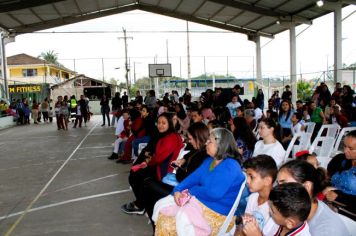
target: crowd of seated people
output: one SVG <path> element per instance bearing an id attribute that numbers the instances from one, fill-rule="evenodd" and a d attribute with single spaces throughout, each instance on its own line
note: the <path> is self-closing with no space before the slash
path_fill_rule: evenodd
<path id="1" fill-rule="evenodd" d="M 260 101 L 253 98 L 253 102 L 240 100 L 240 86 L 236 86 L 228 93 L 222 94 L 222 89 L 210 90 L 203 94 L 198 102 L 191 102 L 189 90 L 179 99 L 176 90 L 172 96 L 167 95 L 164 101 L 156 101 L 156 106 L 146 106 L 137 101 L 129 103 L 125 119 L 130 119 L 130 136 L 125 140 L 121 139 L 123 154 L 110 159 L 117 159 L 120 164 L 132 163 L 132 148 L 137 159 L 133 162 L 128 178 L 135 197 L 134 201 L 125 204 L 120 208 L 124 213 L 142 215 L 146 212 L 152 224 L 155 235 L 216 235 L 224 223 L 245 179 L 247 183 L 243 198 L 247 200 L 247 207 L 229 222 L 228 230 L 235 229 L 235 235 L 253 236 L 258 235 L 351 235 L 339 214 L 345 215 L 352 220 L 356 220 L 356 211 L 354 205 L 356 180 L 355 176 L 356 160 L 356 131 L 352 131 L 346 135 L 344 142 L 344 152 L 333 158 L 326 169 L 320 168 L 317 155 L 305 152 L 285 161 L 286 149 L 291 138 L 296 134 L 304 131 L 304 123 L 311 121 L 316 123 L 316 131 L 324 124 L 338 124 L 342 127 L 348 127 L 349 123 L 356 120 L 355 100 L 349 87 L 337 85 L 332 95 L 325 84 L 321 84 L 308 102 L 298 100 L 295 107 L 291 102 L 291 92 L 287 90 L 282 100 L 278 100 L 278 94 L 273 95 L 279 106 L 271 102 L 268 109 L 264 111 Z M 142 151 L 138 152 L 136 143 L 148 143 Z M 151 91 L 148 102 L 152 102 L 154 95 Z M 188 153 L 184 155 L 179 155 L 184 148 Z M 264 94 L 259 90 L 259 100 Z"/>

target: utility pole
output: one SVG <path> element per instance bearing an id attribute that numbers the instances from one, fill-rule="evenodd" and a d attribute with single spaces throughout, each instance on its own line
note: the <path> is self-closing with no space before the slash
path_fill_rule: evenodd
<path id="1" fill-rule="evenodd" d="M 128 95 L 129 93 L 129 88 L 130 86 L 129 81 L 128 74 L 130 70 L 128 62 L 128 56 L 127 47 L 128 47 L 127 43 L 127 39 L 133 39 L 133 37 L 127 37 L 126 34 L 126 30 L 127 29 L 123 28 L 124 37 L 118 37 L 118 39 L 124 39 L 125 49 L 125 73 L 126 85 Z"/>
<path id="2" fill-rule="evenodd" d="M 191 70 L 190 55 L 190 51 L 189 34 L 189 23 L 187 20 L 186 24 L 187 34 L 187 61 L 188 77 L 188 87 L 191 91 Z"/>

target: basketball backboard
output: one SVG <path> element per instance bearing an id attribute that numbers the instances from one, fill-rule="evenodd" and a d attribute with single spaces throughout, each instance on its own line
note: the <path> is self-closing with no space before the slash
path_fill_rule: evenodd
<path id="1" fill-rule="evenodd" d="M 172 77 L 171 68 L 171 64 L 149 64 L 149 77 L 153 78 L 154 77 Z"/>

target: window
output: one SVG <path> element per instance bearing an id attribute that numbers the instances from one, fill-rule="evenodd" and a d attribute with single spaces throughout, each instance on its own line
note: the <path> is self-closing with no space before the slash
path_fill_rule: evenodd
<path id="1" fill-rule="evenodd" d="M 37 76 L 37 69 L 23 69 L 22 71 L 23 77 L 26 77 Z"/>

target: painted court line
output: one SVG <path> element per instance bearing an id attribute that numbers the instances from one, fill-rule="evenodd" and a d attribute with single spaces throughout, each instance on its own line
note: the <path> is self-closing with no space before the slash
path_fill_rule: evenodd
<path id="1" fill-rule="evenodd" d="M 99 123 L 96 123 L 94 126 L 82 140 L 66 160 L 60 167 L 52 177 L 43 188 L 32 201 L 28 206 L 21 214 L 20 216 L 15 222 L 4 235 L 5 236 L 10 236 L 19 223 L 21 222 L 24 217 L 41 196 L 46 190 L 53 181 L 61 171 L 64 167 L 74 155 L 79 148 L 84 142 L 87 138 L 94 130 Z"/>
<path id="2" fill-rule="evenodd" d="M 44 193 L 41 197 L 45 196 L 49 194 L 65 190 L 80 186 L 86 184 L 98 181 L 99 180 L 100 180 L 113 177 L 119 175 L 117 174 L 114 174 L 110 175 L 98 178 L 83 182 L 73 185 L 69 186 L 59 189 L 56 190 L 51 192 Z"/>
<path id="3" fill-rule="evenodd" d="M 27 209 L 24 211 L 19 212 L 10 214 L 9 215 L 0 217 L 0 220 L 2 220 L 6 219 L 27 213 L 33 212 L 45 209 L 58 206 L 67 204 L 96 198 L 113 195 L 123 193 L 129 192 L 132 190 L 130 189 L 124 189 L 126 190 L 121 190 L 105 193 L 87 196 L 86 197 L 82 197 L 69 200 L 56 203 L 42 206 L 36 208 L 28 209 Z M 4 235 L 9 235 L 9 231 Z"/>
<path id="4" fill-rule="evenodd" d="M 80 150 L 85 149 L 95 149 L 108 148 L 108 147 L 112 148 L 112 146 L 96 146 L 92 147 L 83 147 L 79 148 Z"/>

